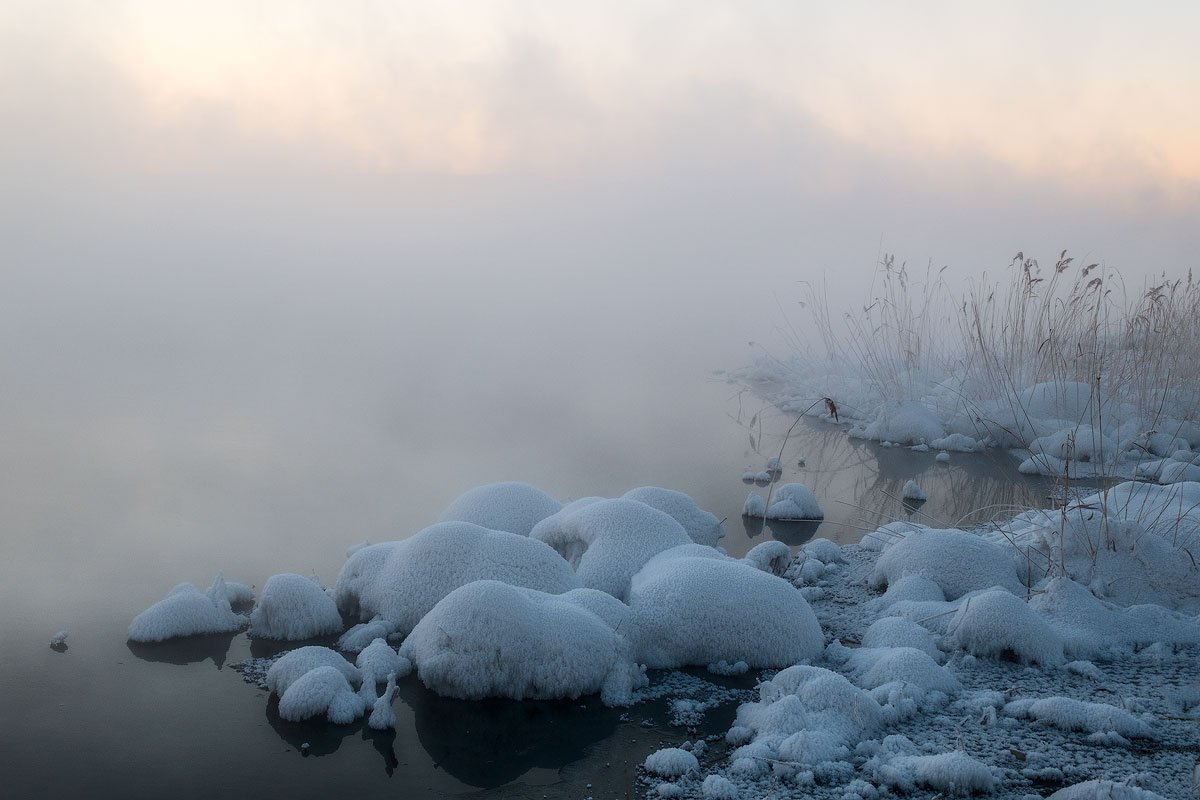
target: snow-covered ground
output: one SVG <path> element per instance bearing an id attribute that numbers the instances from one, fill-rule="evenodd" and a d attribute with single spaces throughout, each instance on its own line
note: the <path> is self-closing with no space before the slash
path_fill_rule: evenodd
<path id="1" fill-rule="evenodd" d="M 325 590 L 308 578 L 290 575 L 269 582 L 250 621 L 282 639 L 321 626 L 343 650 L 311 645 L 239 669 L 278 695 L 280 717 L 342 724 L 367 717 L 374 728 L 396 725 L 391 709 L 397 681 L 416 680 L 449 697 L 572 698 L 596 694 L 605 705 L 628 707 L 666 698 L 680 736 L 646 758 L 636 781 L 645 797 L 734 798 L 782 797 L 881 798 L 916 792 L 1026 798 L 1092 780 L 1071 797 L 1191 797 L 1200 741 L 1200 484 L 1123 484 L 1050 512 L 1029 512 L 978 530 L 934 529 L 904 521 L 885 525 L 849 547 L 818 538 L 793 551 L 781 542 L 764 542 L 739 560 L 718 549 L 721 526 L 684 495 L 651 488 L 611 500 L 591 498 L 564 506 L 523 485 L 505 484 L 470 492 L 429 528 L 407 540 L 352 548 L 336 584 Z M 134 620 L 130 638 L 152 640 L 247 624 L 230 610 L 228 589 L 220 577 L 205 595 L 186 585 Z M 727 731 L 705 738 L 692 733 L 712 710 L 733 705 L 737 712 Z M 325 629 L 328 604 L 362 622 L 343 632 Z M 722 678 L 757 673 L 757 689 L 729 689 Z M 455 508 L 475 520 L 517 523 L 502 532 L 456 518 Z M 707 668 L 711 682 L 679 669 Z"/>

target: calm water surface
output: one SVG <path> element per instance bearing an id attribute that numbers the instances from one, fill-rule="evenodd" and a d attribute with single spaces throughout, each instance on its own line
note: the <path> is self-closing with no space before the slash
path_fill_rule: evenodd
<path id="1" fill-rule="evenodd" d="M 851 543 L 879 522 L 902 518 L 947 525 L 1044 502 L 1044 486 L 1018 477 L 1007 455 L 957 455 L 945 466 L 926 455 L 847 439 L 842 428 L 804 420 L 785 443 L 783 481 L 803 481 L 815 490 L 828 516 L 820 525 L 767 526 L 744 523 L 739 513 L 749 491 L 766 492 L 740 479 L 778 453 L 790 420 L 767 410 L 750 424 L 757 407 L 735 388 L 698 371 L 639 382 L 637 393 L 610 392 L 568 410 L 531 392 L 471 415 L 455 400 L 451 419 L 433 409 L 416 425 L 410 412 L 391 419 L 349 414 L 333 429 L 223 410 L 218 416 L 184 403 L 119 413 L 82 417 L 68 409 L 14 433 L 5 465 L 4 499 L 9 519 L 1 577 L 5 610 L 0 682 L 6 724 L 0 728 L 0 768 L 7 796 L 196 797 L 355 792 L 359 796 L 622 797 L 633 770 L 651 751 L 696 735 L 669 725 L 666 700 L 610 710 L 591 697 L 574 702 L 465 702 L 435 697 L 413 677 L 403 682 L 396 703 L 398 729 L 384 735 L 357 725 L 296 724 L 279 720 L 274 699 L 244 681 L 229 665 L 280 649 L 237 636 L 201 637 L 153 646 L 133 646 L 124 639 L 128 621 L 181 580 L 205 587 L 215 572 L 258 586 L 277 571 L 313 572 L 332 583 L 351 543 L 407 537 L 431 522 L 454 496 L 478 483 L 509 479 L 531 481 L 564 500 L 587 495 L 613 496 L 647 483 L 683 490 L 726 522 L 726 548 L 737 556 L 770 536 L 796 546 L 814 535 Z M 915 477 L 931 497 L 920 509 L 908 508 L 898 499 L 902 485 Z M 709 712 L 698 733 L 723 732 L 732 721 L 734 703 Z M 749 688 L 755 677 L 720 678 L 696 672 L 719 686 Z M 71 632 L 66 652 L 51 651 L 48 639 L 59 628 Z"/>

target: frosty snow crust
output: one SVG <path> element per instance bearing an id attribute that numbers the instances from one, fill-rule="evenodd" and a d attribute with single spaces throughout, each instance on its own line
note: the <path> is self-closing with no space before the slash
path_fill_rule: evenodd
<path id="1" fill-rule="evenodd" d="M 285 574 L 269 579 L 250 619 L 231 610 L 231 591 L 220 575 L 206 593 L 184 583 L 132 621 L 129 638 L 139 642 L 251 628 L 251 635 L 296 639 L 340 633 L 339 649 L 358 654 L 356 664 L 327 646 L 304 646 L 274 661 L 264 678 L 285 720 L 323 718 L 337 725 L 365 718 L 371 728 L 393 727 L 396 684 L 411 672 L 434 692 L 452 697 L 569 698 L 596 694 L 607 705 L 630 705 L 650 695 L 646 670 L 697 665 L 723 675 L 773 667 L 726 733 L 727 750 L 690 742 L 649 755 L 641 779 L 649 796 L 705 798 L 757 797 L 777 788 L 832 797 L 878 798 L 892 792 L 991 793 L 1034 780 L 1095 778 L 1056 794 L 1063 798 L 1171 796 L 1183 778 L 1126 784 L 1108 772 L 1073 772 L 1033 751 L 1007 760 L 985 750 L 925 741 L 911 731 L 947 715 L 999 733 L 1021 725 L 1081 738 L 1092 748 L 1133 748 L 1180 735 L 1140 701 L 1001 686 L 980 689 L 978 676 L 1022 663 L 1036 686 L 1061 687 L 1068 680 L 1101 687 L 1130 663 L 1200 652 L 1200 576 L 1180 560 L 1181 539 L 1200 529 L 1200 484 L 1165 487 L 1125 484 L 1056 512 L 1030 512 L 992 530 L 967 531 L 893 522 L 846 549 L 820 538 L 793 551 L 781 542 L 765 542 L 738 560 L 713 547 L 710 521 L 676 494 L 657 489 L 630 493 L 656 500 L 658 508 L 629 497 L 546 504 L 519 483 L 474 493 L 456 508 L 477 510 L 478 497 L 513 498 L 513 510 L 491 509 L 492 519 L 530 522 L 527 533 L 487 529 L 463 520 L 440 522 L 406 540 L 354 548 L 334 587 L 326 591 L 312 578 Z M 1200 687 L 1180 688 L 1171 703 L 1179 719 L 1200 719 Z M 712 705 L 686 699 L 675 703 L 691 720 Z M 532 500 L 545 517 L 529 520 Z M 346 631 L 343 616 L 364 620 Z"/>

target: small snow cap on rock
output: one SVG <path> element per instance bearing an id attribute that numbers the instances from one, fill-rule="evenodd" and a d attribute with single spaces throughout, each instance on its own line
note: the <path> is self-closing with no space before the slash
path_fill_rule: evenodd
<path id="1" fill-rule="evenodd" d="M 902 495 L 903 499 L 918 502 L 926 501 L 928 497 L 926 493 L 915 481 L 910 479 L 905 484 L 903 488 Z"/>

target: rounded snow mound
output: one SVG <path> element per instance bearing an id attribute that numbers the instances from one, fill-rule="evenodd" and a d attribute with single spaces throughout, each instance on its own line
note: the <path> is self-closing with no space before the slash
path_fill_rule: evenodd
<path id="1" fill-rule="evenodd" d="M 785 520 L 794 519 L 815 520 L 824 519 L 824 514 L 814 493 L 802 483 L 787 483 L 779 486 L 772 492 L 772 500 L 765 513 L 766 519 Z"/>
<path id="2" fill-rule="evenodd" d="M 946 437 L 946 431 L 935 412 L 919 402 L 911 401 L 882 410 L 872 422 L 864 426 L 852 428 L 848 433 L 852 437 L 911 445 L 929 443 Z"/>
<path id="3" fill-rule="evenodd" d="M 902 617 L 884 617 L 871 624 L 863 635 L 862 648 L 893 648 L 898 647 L 915 648 L 925 653 L 936 661 L 941 660 L 945 657 L 938 647 L 932 634 L 925 628 L 915 622 Z"/>
<path id="4" fill-rule="evenodd" d="M 294 641 L 313 638 L 341 632 L 343 624 L 335 602 L 313 579 L 292 573 L 284 573 L 270 577 L 263 588 L 258 604 L 251 614 L 249 636 L 256 638 Z"/>
<path id="5" fill-rule="evenodd" d="M 925 691 L 936 691 L 951 695 L 962 690 L 961 684 L 946 668 L 938 665 L 928 653 L 918 648 L 903 647 L 865 647 L 852 650 L 848 662 L 856 683 L 866 689 L 873 689 L 890 683 L 899 682 L 918 687 Z"/>
<path id="6" fill-rule="evenodd" d="M 879 590 L 906 576 L 921 575 L 938 584 L 947 599 L 953 600 L 970 592 L 997 586 L 1015 593 L 1022 591 L 1023 586 L 1018 576 L 1018 554 L 1015 549 L 960 530 L 918 528 L 883 549 L 870 578 L 871 587 Z"/>
<path id="7" fill-rule="evenodd" d="M 758 685 L 760 701 L 743 704 L 738 710 L 735 725 L 749 729 L 758 738 L 777 736 L 785 737 L 806 729 L 828 733 L 837 744 L 851 748 L 862 740 L 876 735 L 884 723 L 880 706 L 868 693 L 852 684 L 843 676 L 824 668 L 800 665 L 781 670 L 775 677 Z"/>
<path id="8" fill-rule="evenodd" d="M 971 596 L 961 603 L 950 624 L 951 637 L 959 646 L 977 656 L 992 657 L 1008 653 L 1014 654 L 1021 662 L 1055 666 L 1064 662 L 1064 643 L 1062 637 L 1056 632 L 1020 598 L 1002 589 L 995 589 Z"/>
<path id="9" fill-rule="evenodd" d="M 396 633 L 407 634 L 443 598 L 457 588 L 479 580 L 493 580 L 555 594 L 579 587 L 579 581 L 569 565 L 550 547 L 543 542 L 510 532 L 490 530 L 468 522 L 442 522 L 426 528 L 412 537 L 384 548 L 377 545 L 358 551 L 347 560 L 335 588 L 338 605 L 346 613 L 356 613 L 362 618 L 381 617 L 394 625 Z"/>
<path id="10" fill-rule="evenodd" d="M 780 667 L 818 658 L 823 650 L 824 636 L 813 612 L 798 590 L 786 581 L 735 560 L 689 557 L 657 561 L 648 565 L 633 577 L 629 603 L 643 643 L 638 658 L 652 668 L 676 668 L 689 665 L 744 661 L 752 668 Z"/>
<path id="11" fill-rule="evenodd" d="M 680 748 L 665 748 L 648 755 L 643 765 L 647 771 L 659 776 L 669 778 L 677 778 L 689 773 L 699 771 L 699 764 L 697 758 L 692 753 Z"/>
<path id="12" fill-rule="evenodd" d="M 783 576 L 793 562 L 790 548 L 786 543 L 775 540 L 769 540 L 760 543 L 750 550 L 743 559 L 744 562 L 764 572 L 777 576 Z"/>
<path id="13" fill-rule="evenodd" d="M 279 701 L 279 715 L 283 720 L 298 721 L 323 714 L 334 724 L 348 724 L 364 714 L 366 707 L 364 700 L 353 691 L 343 672 L 332 666 L 321 666 L 307 672 L 295 680 L 284 692 Z"/>
<path id="14" fill-rule="evenodd" d="M 204 594 L 190 583 L 179 583 L 161 600 L 136 616 L 128 627 L 128 639 L 137 642 L 158 642 L 173 638 L 193 635 L 236 632 L 246 626 L 246 616 L 233 613 L 223 577 L 219 574 Z"/>
<path id="15" fill-rule="evenodd" d="M 527 536 L 537 523 L 561 510 L 562 504 L 538 488 L 522 482 L 502 482 L 480 486 L 467 491 L 452 502 L 439 517 L 440 522 L 469 522 L 485 528 Z"/>
<path id="16" fill-rule="evenodd" d="M 622 496 L 626 499 L 641 502 L 667 514 L 676 520 L 694 542 L 715 547 L 725 532 L 719 519 L 711 513 L 700 508 L 691 496 L 681 492 L 657 487 L 648 486 L 634 489 Z"/>
<path id="17" fill-rule="evenodd" d="M 401 647 L 400 655 L 412 661 L 423 684 L 440 695 L 469 699 L 496 697 L 545 699 L 571 698 L 598 693 L 607 705 L 628 705 L 634 689 L 644 685 L 644 672 L 632 661 L 632 648 L 624 629 L 620 632 L 591 610 L 600 603 L 617 602 L 610 597 L 596 598 L 597 591 L 581 590 L 555 595 L 485 579 L 457 588 L 440 601 L 414 629 Z"/>
<path id="18" fill-rule="evenodd" d="M 321 667 L 332 667 L 339 671 L 350 684 L 357 685 L 361 682 L 361 674 L 358 668 L 348 662 L 343 656 L 328 648 L 320 646 L 304 646 L 288 652 L 275 661 L 268 671 L 265 680 L 268 690 L 281 695 L 298 679 L 305 674 Z"/>
<path id="19" fill-rule="evenodd" d="M 365 684 L 369 679 L 376 683 L 386 682 L 389 675 L 398 678 L 407 675 L 412 669 L 411 662 L 406 658 L 398 654 L 396 649 L 392 648 L 383 638 L 377 638 L 359 653 L 355 663 L 362 675 Z"/>
<path id="20" fill-rule="evenodd" d="M 604 591 L 623 601 L 628 598 L 631 579 L 651 557 L 672 547 L 693 543 L 682 526 L 671 516 L 643 503 L 623 498 L 593 502 L 565 515 L 557 515 L 538 524 L 530 534 L 531 538 L 547 544 L 575 569 L 579 583 L 586 587 Z"/>
<path id="21" fill-rule="evenodd" d="M 1163 796 L 1148 790 L 1127 784 L 1114 782 L 1110 780 L 1090 780 L 1063 788 L 1053 793 L 1047 800 L 1166 800 Z"/>

